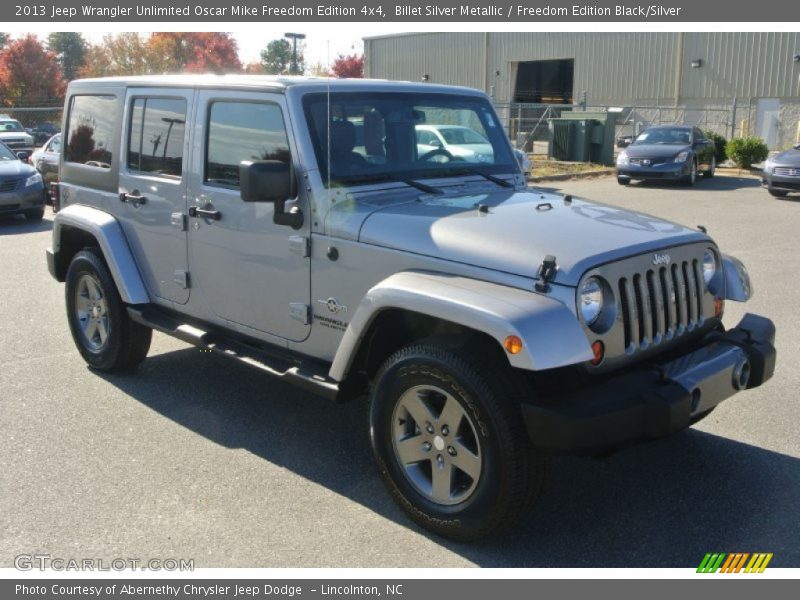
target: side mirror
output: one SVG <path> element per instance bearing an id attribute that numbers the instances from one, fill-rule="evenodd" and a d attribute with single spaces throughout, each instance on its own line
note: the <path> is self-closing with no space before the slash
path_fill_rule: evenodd
<path id="1" fill-rule="evenodd" d="M 20 161 L 27 162 L 28 159 L 30 155 L 27 151 L 20 151 L 15 154 Z"/>
<path id="2" fill-rule="evenodd" d="M 430 142 L 430 144 L 429 145 L 437 148 L 441 148 L 442 147 L 442 143 L 439 139 L 435 138 Z"/>
<path id="3" fill-rule="evenodd" d="M 275 206 L 273 222 L 280 225 L 286 225 L 298 230 L 303 224 L 303 214 L 296 206 L 288 212 L 284 209 L 286 201 L 296 197 L 297 193 L 295 178 L 290 164 L 281 161 L 271 160 L 262 161 L 241 161 L 240 166 L 240 194 L 243 201 L 248 202 L 272 202 Z"/>

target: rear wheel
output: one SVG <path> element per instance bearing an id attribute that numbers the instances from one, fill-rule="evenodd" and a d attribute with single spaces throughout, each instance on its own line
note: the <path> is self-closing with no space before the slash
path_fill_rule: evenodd
<path id="1" fill-rule="evenodd" d="M 71 262 L 66 275 L 66 299 L 68 319 L 74 342 L 84 359 L 91 367 L 108 372 L 122 371 L 134 367 L 146 357 L 151 342 L 152 330 L 131 320 L 117 290 L 115 282 L 105 262 L 96 250 L 88 249 L 77 253 Z"/>
<path id="2" fill-rule="evenodd" d="M 370 429 L 374 453 L 382 477 L 392 496 L 416 523 L 442 536 L 463 541 L 479 538 L 509 525 L 527 509 L 540 490 L 544 471 L 544 457 L 530 447 L 519 409 L 522 394 L 509 367 L 491 366 L 434 344 L 420 344 L 403 348 L 388 359 L 381 368 L 371 394 Z"/>

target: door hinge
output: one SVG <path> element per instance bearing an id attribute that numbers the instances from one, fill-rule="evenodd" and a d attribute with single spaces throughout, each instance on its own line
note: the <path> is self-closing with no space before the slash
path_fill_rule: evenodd
<path id="1" fill-rule="evenodd" d="M 301 322 L 304 325 L 310 325 L 310 320 L 311 308 L 309 305 L 302 303 L 290 303 L 289 308 L 291 318 Z"/>
<path id="2" fill-rule="evenodd" d="M 181 231 L 185 231 L 188 229 L 187 216 L 183 213 L 177 212 L 175 213 L 171 213 L 171 225 L 177 227 Z"/>
<path id="3" fill-rule="evenodd" d="M 304 258 L 310 256 L 310 238 L 303 236 L 298 236 L 294 235 L 289 237 L 289 248 L 292 253 Z"/>
<path id="4" fill-rule="evenodd" d="M 189 273 L 184 270 L 176 270 L 174 273 L 174 282 L 179 285 L 183 289 L 188 289 L 190 286 L 190 280 Z"/>

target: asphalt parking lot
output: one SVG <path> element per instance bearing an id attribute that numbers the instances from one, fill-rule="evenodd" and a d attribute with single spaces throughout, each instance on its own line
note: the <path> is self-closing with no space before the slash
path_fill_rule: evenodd
<path id="1" fill-rule="evenodd" d="M 763 387 L 730 400 L 692 430 L 603 458 L 553 458 L 544 494 L 528 516 L 502 538 L 465 546 L 437 539 L 413 525 L 391 501 L 373 467 L 363 405 L 336 406 L 234 362 L 204 353 L 157 333 L 148 359 L 135 374 L 109 377 L 89 371 L 74 348 L 66 324 L 62 286 L 48 276 L 44 255 L 52 224 L 50 211 L 42 224 L 32 225 L 17 217 L 0 217 L 0 480 L 0 566 L 12 566 L 15 555 L 41 553 L 66 558 L 192 558 L 196 567 L 445 567 L 474 565 L 492 567 L 694 567 L 708 551 L 774 552 L 773 566 L 800 566 L 800 474 L 798 320 L 800 199 L 774 200 L 753 178 L 722 176 L 690 188 L 641 185 L 620 188 L 613 177 L 557 183 L 553 189 L 665 217 L 687 225 L 704 224 L 724 250 L 748 264 L 757 293 L 748 305 L 727 304 L 726 323 L 733 326 L 746 309 L 772 318 L 778 327 L 778 367 L 774 378 Z"/>

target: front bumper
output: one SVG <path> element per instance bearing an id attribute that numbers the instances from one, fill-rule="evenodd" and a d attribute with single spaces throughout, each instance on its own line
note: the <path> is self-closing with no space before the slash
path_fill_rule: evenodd
<path id="1" fill-rule="evenodd" d="M 762 186 L 765 187 L 782 191 L 800 191 L 800 176 L 784 176 L 764 173 L 762 176 Z"/>
<path id="2" fill-rule="evenodd" d="M 691 174 L 692 164 L 691 162 L 680 163 L 669 162 L 656 165 L 648 166 L 639 165 L 631 163 L 631 164 L 617 167 L 617 173 L 618 177 L 627 178 L 633 180 L 648 180 L 652 179 L 671 180 L 678 180 Z"/>
<path id="3" fill-rule="evenodd" d="M 44 204 L 45 198 L 44 186 L 41 184 L 30 186 L 26 188 L 22 188 L 20 183 L 20 189 L 9 192 L 0 193 L 0 214 L 13 214 L 40 207 Z"/>
<path id="4" fill-rule="evenodd" d="M 774 345 L 775 327 L 769 319 L 748 313 L 736 327 L 726 332 L 712 332 L 688 352 L 663 362 L 646 363 L 635 370 L 560 396 L 522 405 L 523 418 L 533 446 L 555 453 L 591 454 L 643 440 L 662 437 L 686 428 L 700 415 L 739 391 L 759 386 L 773 375 L 776 356 Z"/>

